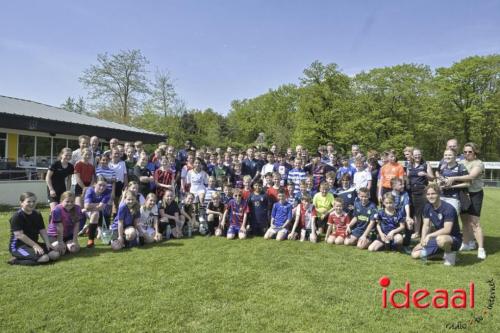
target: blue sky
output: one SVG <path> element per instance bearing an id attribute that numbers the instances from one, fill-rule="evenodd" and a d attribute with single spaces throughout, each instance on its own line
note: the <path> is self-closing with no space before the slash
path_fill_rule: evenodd
<path id="1" fill-rule="evenodd" d="M 336 62 L 344 72 L 350 75 L 376 67 L 389 66 L 404 63 L 422 63 L 434 67 L 447 66 L 467 56 L 500 53 L 500 1 L 314 1 L 259 1 L 123 1 L 28 1 L 2 1 L 0 12 L 0 94 L 33 100 L 58 106 L 69 96 L 87 96 L 78 79 L 83 70 L 94 64 L 98 53 L 114 53 L 128 49 L 140 49 L 150 62 L 150 69 L 168 70 L 174 79 L 177 92 L 186 102 L 188 107 L 203 109 L 210 107 L 220 113 L 227 114 L 232 100 L 255 97 L 284 83 L 297 83 L 302 71 L 316 59 L 324 63 Z"/>

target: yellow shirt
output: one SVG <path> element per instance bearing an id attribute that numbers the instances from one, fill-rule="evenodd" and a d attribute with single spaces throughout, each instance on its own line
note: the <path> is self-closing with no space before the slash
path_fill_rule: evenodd
<path id="1" fill-rule="evenodd" d="M 327 192 L 326 196 L 324 196 L 319 192 L 314 196 L 313 200 L 313 204 L 319 216 L 322 216 L 327 212 L 333 207 L 334 197 L 332 193 L 328 192 Z"/>

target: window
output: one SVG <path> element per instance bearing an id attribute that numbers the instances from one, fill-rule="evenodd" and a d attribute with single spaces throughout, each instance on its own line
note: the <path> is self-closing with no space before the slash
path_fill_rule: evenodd
<path id="1" fill-rule="evenodd" d="M 53 141 L 52 160 L 52 162 L 54 162 L 58 160 L 59 153 L 60 153 L 63 148 L 67 147 L 67 141 L 66 139 L 54 138 Z"/>
<path id="2" fill-rule="evenodd" d="M 18 154 L 18 165 L 21 167 L 31 167 L 35 166 L 35 136 L 19 135 Z"/>
<path id="3" fill-rule="evenodd" d="M 6 133 L 0 133 L 0 169 L 6 169 L 7 164 L 6 147 L 6 141 L 7 136 Z"/>
<path id="4" fill-rule="evenodd" d="M 51 162 L 51 138 L 47 137 L 36 137 L 36 167 L 46 168 L 50 166 Z"/>
<path id="5" fill-rule="evenodd" d="M 79 149 L 79 144 L 78 140 L 68 140 L 67 147 L 71 148 L 73 150 Z"/>

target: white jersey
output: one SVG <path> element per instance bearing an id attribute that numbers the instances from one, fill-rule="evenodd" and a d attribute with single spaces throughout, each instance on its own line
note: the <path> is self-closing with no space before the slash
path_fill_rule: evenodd
<path id="1" fill-rule="evenodd" d="M 208 184 L 208 176 L 206 172 L 204 171 L 197 172 L 193 169 L 188 172 L 186 178 L 186 182 L 191 185 L 190 188 L 190 193 L 197 194 L 201 192 L 205 192 L 207 184 Z"/>

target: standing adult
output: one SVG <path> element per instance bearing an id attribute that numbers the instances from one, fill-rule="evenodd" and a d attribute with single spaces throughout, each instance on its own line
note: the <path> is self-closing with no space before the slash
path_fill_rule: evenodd
<path id="1" fill-rule="evenodd" d="M 483 180 L 485 171 L 484 165 L 478 157 L 479 153 L 479 149 L 475 143 L 469 142 L 464 145 L 463 153 L 466 159 L 462 162 L 468 171 L 467 175 L 452 177 L 448 177 L 448 183 L 452 184 L 456 182 L 469 181 L 471 182 L 468 190 L 471 202 L 470 207 L 464 212 L 463 210 L 461 218 L 463 223 L 464 241 L 461 248 L 462 251 L 473 250 L 475 246 L 472 236 L 476 239 L 478 247 L 477 258 L 484 260 L 486 257 L 486 252 L 484 248 L 484 237 L 480 221 L 480 216 L 484 194 L 483 190 L 484 184 Z"/>
<path id="2" fill-rule="evenodd" d="M 255 158 L 255 151 L 253 147 L 251 147 L 247 149 L 247 158 L 242 161 L 242 174 L 243 176 L 248 175 L 250 175 L 254 182 L 259 176 L 260 178 L 260 173 L 264 164 L 262 160 L 259 160 Z"/>

